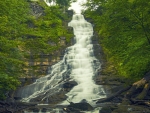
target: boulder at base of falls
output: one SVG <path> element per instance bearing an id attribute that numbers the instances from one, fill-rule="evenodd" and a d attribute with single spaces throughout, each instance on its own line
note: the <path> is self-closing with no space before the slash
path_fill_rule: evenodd
<path id="1" fill-rule="evenodd" d="M 106 106 L 107 107 L 102 107 L 102 109 L 98 112 L 101 113 L 112 113 L 112 109 L 111 111 L 110 107 Z"/>
<path id="2" fill-rule="evenodd" d="M 89 103 L 85 102 L 80 103 L 76 103 L 70 102 L 70 106 L 69 104 L 66 108 L 63 108 L 64 111 L 69 112 L 73 112 L 77 113 L 77 110 L 79 112 L 78 113 L 82 113 L 80 112 L 79 111 L 90 111 L 94 109 Z"/>
<path id="3" fill-rule="evenodd" d="M 65 82 L 63 85 L 64 90 L 69 91 L 75 86 L 77 85 L 77 82 L 73 81 L 67 81 L 69 82 Z"/>

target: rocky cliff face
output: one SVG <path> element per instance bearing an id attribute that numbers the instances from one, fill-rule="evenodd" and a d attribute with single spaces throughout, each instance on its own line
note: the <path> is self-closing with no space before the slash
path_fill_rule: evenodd
<path id="1" fill-rule="evenodd" d="M 38 55 L 36 54 L 34 54 L 30 52 L 30 57 L 28 63 L 28 70 L 27 68 L 26 73 L 27 75 L 32 77 L 45 75 L 48 74 L 48 68 L 52 65 L 59 61 L 60 61 L 63 56 L 64 50 L 62 49 L 60 49 L 52 53 L 48 54 L 42 54 L 42 53 Z"/>

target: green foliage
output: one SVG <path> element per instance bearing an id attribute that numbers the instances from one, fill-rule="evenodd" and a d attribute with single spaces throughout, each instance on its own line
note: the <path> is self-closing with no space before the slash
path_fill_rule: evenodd
<path id="1" fill-rule="evenodd" d="M 149 38 L 150 32 L 150 19 L 149 21 L 150 15 L 150 1 L 146 0 L 110 0 L 104 1 L 106 0 L 98 0 L 90 1 L 86 4 L 89 8 L 85 13 L 87 18 L 92 18 L 93 21 L 96 27 L 95 28 L 96 31 L 100 37 L 100 42 L 104 49 L 110 61 L 114 62 L 115 65 L 120 75 L 133 78 L 137 79 L 143 77 L 144 74 L 149 70 L 150 70 L 150 37 Z"/>
<path id="2" fill-rule="evenodd" d="M 2 22 L 3 24 L 4 25 L 5 22 L 5 26 L 2 27 L 5 27 L 5 29 L 1 28 L 5 31 L 3 32 L 1 32 L 3 36 L 7 36 L 7 38 L 12 38 L 10 39 L 14 38 L 13 39 L 18 37 L 18 35 L 19 37 L 22 31 L 23 31 L 24 25 L 23 23 L 27 20 L 28 16 L 27 17 L 29 9 L 28 3 L 23 0 L 8 0 L 4 1 L 0 1 L 0 18 L 2 18 L 1 24 Z"/>
<path id="3" fill-rule="evenodd" d="M 0 67 L 0 72 L 5 73 L 11 76 L 16 76 L 20 74 L 21 73 L 17 73 L 22 71 L 21 67 L 24 65 L 22 64 L 24 64 L 22 60 L 22 55 L 18 48 L 17 49 L 18 42 L 15 40 L 9 40 L 3 37 L 0 37 L 0 60 L 1 58 Z"/>
<path id="4" fill-rule="evenodd" d="M 26 67 L 26 63 L 29 59 L 29 53 L 31 52 L 38 55 L 41 53 L 51 53 L 60 48 L 61 48 L 60 41 L 60 37 L 66 37 L 67 41 L 69 41 L 72 36 L 72 33 L 68 33 L 67 27 L 65 26 L 68 19 L 68 15 L 62 13 L 62 9 L 58 6 L 48 7 L 44 4 L 44 2 L 39 1 L 39 3 L 44 10 L 44 12 L 43 16 L 38 17 L 38 18 L 33 15 L 30 14 L 31 10 L 29 6 L 30 2 L 28 2 L 25 0 L 6 0 L 4 1 L 0 1 L 0 99 L 4 98 L 6 93 L 11 90 L 13 90 L 21 83 L 18 81 L 18 77 L 22 76 L 26 76 L 24 74 L 24 70 Z M 54 43 L 53 45 L 50 43 Z"/>
<path id="5" fill-rule="evenodd" d="M 66 37 L 67 41 L 71 41 L 70 40 L 72 36 L 72 33 L 69 34 L 67 29 L 66 27 L 68 26 L 64 26 L 64 21 L 65 19 L 67 22 L 68 16 L 63 13 L 62 12 L 59 6 L 46 7 L 42 6 L 45 10 L 44 11 L 45 15 L 37 19 L 31 18 L 30 17 L 29 23 L 33 25 L 35 27 L 30 27 L 25 30 L 24 29 L 25 35 L 24 42 L 25 48 L 29 50 L 30 51 L 31 49 L 33 53 L 34 51 L 34 54 L 47 53 L 53 52 L 61 47 L 60 44 L 60 37 Z M 56 45 L 50 45 L 50 43 L 54 43 Z"/>
<path id="6" fill-rule="evenodd" d="M 23 68 L 24 64 L 23 59 L 23 55 L 19 47 L 20 43 L 20 39 L 21 33 L 22 32 L 24 28 L 24 24 L 27 19 L 28 11 L 28 3 L 23 0 L 8 0 L 4 1 L 0 1 L 0 43 L 0 99 L 2 99 L 5 97 L 5 93 L 6 93 L 10 90 L 15 89 L 19 84 L 17 77 L 23 74 Z"/>
<path id="7" fill-rule="evenodd" d="M 0 100 L 5 99 L 7 94 L 7 91 L 13 90 L 17 89 L 16 88 L 20 83 L 16 78 L 6 75 L 8 74 L 0 73 Z"/>

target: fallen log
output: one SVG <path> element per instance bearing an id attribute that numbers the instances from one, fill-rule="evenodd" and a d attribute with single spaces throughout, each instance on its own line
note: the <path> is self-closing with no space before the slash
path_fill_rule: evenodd
<path id="1" fill-rule="evenodd" d="M 150 87 L 150 84 L 146 84 L 149 83 L 150 79 L 150 71 L 147 73 L 146 73 L 145 77 L 138 81 L 134 83 L 133 84 L 132 86 L 128 91 L 125 96 L 125 98 L 129 98 L 128 99 L 132 97 L 133 94 L 134 96 L 134 94 L 138 89 L 142 87 L 144 89 L 143 90 L 143 91 L 139 96 L 138 98 L 143 99 L 146 95 Z M 145 90 L 143 87 L 147 88 Z"/>
<path id="2" fill-rule="evenodd" d="M 131 86 L 127 86 L 129 87 L 125 87 L 125 88 L 120 90 L 112 95 L 106 98 L 99 99 L 96 103 L 100 103 L 107 102 L 111 100 L 122 93 L 128 90 L 128 88 L 129 90 Z"/>
<path id="3" fill-rule="evenodd" d="M 141 93 L 135 98 L 139 100 L 141 99 L 144 99 L 146 96 L 150 88 L 150 80 L 149 82 L 145 84 L 143 89 Z"/>
<path id="4" fill-rule="evenodd" d="M 137 100 L 132 98 L 130 99 L 132 103 L 133 104 L 140 105 L 144 105 L 148 107 L 149 109 L 150 105 L 150 101 L 148 100 Z"/>

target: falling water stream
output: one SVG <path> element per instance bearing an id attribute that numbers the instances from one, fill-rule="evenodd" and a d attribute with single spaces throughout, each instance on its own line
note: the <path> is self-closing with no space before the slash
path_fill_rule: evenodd
<path id="1" fill-rule="evenodd" d="M 23 88 L 19 91 L 19 96 L 23 98 L 22 101 L 27 102 L 32 102 L 38 98 L 38 101 L 43 102 L 47 102 L 51 95 L 55 95 L 55 94 L 60 92 L 63 88 L 63 84 L 67 81 L 76 81 L 77 85 L 72 88 L 66 95 L 67 97 L 68 98 L 59 104 L 65 105 L 69 104 L 68 101 L 75 103 L 78 103 L 84 100 L 93 106 L 96 104 L 93 100 L 106 97 L 106 95 L 102 86 L 98 85 L 95 84 L 93 78 L 101 67 L 101 63 L 95 58 L 93 50 L 92 38 L 93 34 L 93 29 L 92 24 L 91 24 L 85 20 L 83 15 L 81 14 L 74 14 L 72 18 L 71 22 L 68 23 L 68 26 L 73 27 L 75 44 L 67 48 L 66 48 L 64 56 L 62 60 L 54 65 L 53 65 L 49 71 L 50 74 L 47 75 L 38 79 L 34 83 Z"/>
<path id="2" fill-rule="evenodd" d="M 73 79 L 79 84 L 73 88 L 68 94 L 67 92 L 68 100 L 76 103 L 81 101 L 83 99 L 87 100 L 88 102 L 92 104 L 92 100 L 100 98 L 100 93 L 102 97 L 103 95 L 104 97 L 104 91 L 102 87 L 95 84 L 93 80 L 94 75 L 96 75 L 98 70 L 100 69 L 100 62 L 94 57 L 93 50 L 93 45 L 91 41 L 91 39 L 93 35 L 93 28 L 91 24 L 87 22 L 81 14 L 74 14 L 72 20 L 68 25 L 69 26 L 73 27 L 75 37 L 74 37 L 76 42 L 74 45 L 68 48 L 70 50 L 64 55 L 67 55 L 63 58 L 66 58 L 67 63 L 71 68 L 72 70 L 70 76 Z"/>

